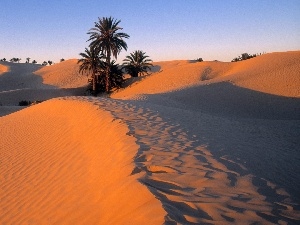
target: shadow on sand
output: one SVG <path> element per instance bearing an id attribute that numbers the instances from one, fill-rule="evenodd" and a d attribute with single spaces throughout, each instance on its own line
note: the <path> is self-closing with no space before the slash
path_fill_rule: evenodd
<path id="1" fill-rule="evenodd" d="M 210 88 L 201 86 L 166 94 L 148 95 L 149 101 L 138 101 L 107 99 L 102 99 L 99 106 L 111 112 L 116 118 L 121 119 L 128 125 L 129 129 L 128 135 L 135 136 L 139 149 L 135 157 L 135 168 L 131 174 L 143 173 L 147 174 L 139 180 L 161 201 L 166 213 L 165 224 L 172 225 L 177 223 L 194 225 L 199 224 L 215 224 L 216 220 L 222 220 L 228 224 L 249 221 L 260 223 L 277 223 L 282 220 L 294 225 L 298 220 L 290 217 L 289 213 L 300 209 L 298 202 L 299 196 L 298 192 L 300 175 L 299 170 L 300 163 L 297 151 L 299 130 L 300 123 L 291 119 L 298 118 L 294 113 L 286 115 L 283 111 L 299 105 L 297 99 L 269 95 L 237 87 L 224 83 Z M 247 111 L 266 103 L 262 100 L 270 101 L 274 111 L 263 107 L 252 113 Z M 218 93 L 227 106 L 226 112 L 222 111 L 222 104 L 213 100 L 218 95 L 217 90 L 222 90 Z M 256 102 L 243 109 L 239 102 L 248 101 L 250 97 Z M 291 102 L 277 112 L 276 106 L 284 103 L 287 98 Z M 272 119 L 265 120 L 261 118 L 268 118 L 268 113 L 272 113 Z M 222 95 L 229 92 L 233 99 Z M 236 93 L 240 99 L 234 100 Z M 234 113 L 237 106 L 241 109 Z M 262 99 L 255 101 L 258 95 Z M 290 196 L 285 195 L 284 188 Z M 210 106 L 202 108 L 206 103 Z M 202 95 L 208 98 L 201 99 Z M 199 99 L 197 93 L 200 93 Z"/>
<path id="2" fill-rule="evenodd" d="M 158 113 L 155 117 L 159 117 L 170 120 L 165 124 L 180 123 L 179 127 L 185 128 L 187 134 L 185 143 L 190 142 L 191 148 L 186 148 L 183 143 L 179 149 L 187 152 L 200 146 L 206 146 L 216 160 L 226 166 L 232 172 L 218 171 L 227 173 L 230 185 L 235 186 L 239 176 L 252 175 L 252 184 L 256 187 L 258 192 L 272 208 L 271 215 L 257 211 L 257 215 L 272 223 L 277 223 L 282 213 L 287 208 L 280 203 L 291 201 L 295 211 L 300 211 L 300 204 L 294 204 L 300 201 L 299 189 L 300 171 L 299 139 L 300 133 L 300 99 L 280 96 L 259 92 L 236 86 L 227 82 L 207 85 L 197 86 L 169 93 L 150 95 L 146 95 L 147 103 L 141 102 L 141 108 L 148 108 Z M 207 214 L 199 208 L 197 212 L 186 204 L 170 200 L 169 195 L 177 196 L 185 190 L 179 187 L 171 188 L 169 182 L 159 183 L 152 179 L 151 170 L 146 180 L 141 180 L 155 196 L 161 200 L 166 210 L 172 218 L 168 223 L 166 218 L 166 224 L 172 224 L 172 221 L 182 222 L 186 224 L 194 224 L 186 221 L 184 214 L 193 217 L 198 213 L 198 217 L 210 220 Z M 157 143 L 168 143 L 169 139 L 157 131 L 154 138 L 156 143 L 146 140 L 135 131 L 135 135 L 141 148 L 137 155 L 137 159 L 156 147 Z M 241 195 L 232 201 L 246 202 L 250 201 Z M 243 208 L 235 208 L 228 205 L 230 209 L 239 213 L 244 212 Z M 155 119 L 148 117 L 149 124 L 155 125 Z M 289 223 L 294 224 L 296 220 L 285 217 Z M 192 134 L 196 134 L 198 140 L 194 142 L 194 138 Z M 178 122 L 178 115 L 182 114 L 182 118 Z M 229 223 L 232 218 L 224 217 Z M 184 125 L 194 123 L 193 127 Z M 172 136 L 173 129 L 168 133 Z M 161 147 L 163 151 L 169 148 Z M 135 130 L 132 125 L 130 130 Z M 145 129 L 152 130 L 149 126 Z M 175 148 L 170 146 L 173 152 Z M 217 168 L 209 168 L 217 171 Z M 167 126 L 163 130 L 168 130 Z M 137 161 L 137 166 L 141 163 Z M 164 173 L 162 169 L 159 173 Z M 283 190 L 287 191 L 286 195 Z"/>
<path id="3" fill-rule="evenodd" d="M 300 120 L 300 98 L 284 97 L 260 92 L 236 86 L 228 82 L 222 82 L 220 83 L 213 83 L 213 84 L 197 86 L 169 93 L 158 95 L 160 96 L 174 100 L 184 105 L 184 108 L 209 114 L 214 115 L 235 118 L 267 119 L 276 120 Z"/>
<path id="4" fill-rule="evenodd" d="M 9 71 L 5 72 L 0 75 L 0 117 L 22 109 L 25 107 L 18 107 L 18 103 L 23 100 L 28 101 L 42 101 L 57 97 L 85 95 L 84 94 L 86 87 L 78 88 L 57 88 L 56 86 L 45 84 L 43 84 L 43 78 L 40 76 L 33 73 L 42 68 L 44 66 L 33 64 L 16 63 L 4 62 L 0 63 L 9 67 Z"/>

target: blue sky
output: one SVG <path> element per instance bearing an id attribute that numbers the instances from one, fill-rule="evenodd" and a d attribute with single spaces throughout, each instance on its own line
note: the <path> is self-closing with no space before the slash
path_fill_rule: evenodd
<path id="1" fill-rule="evenodd" d="M 0 58 L 8 58 L 17 57 L 22 58 L 22 63 L 28 57 L 35 59 L 40 63 L 45 60 L 51 60 L 57 63 L 60 58 L 79 58 L 79 54 L 88 46 L 88 30 L 94 26 L 94 22 L 100 17 L 107 17 L 111 16 L 122 21 L 120 25 L 130 37 L 127 41 L 128 51 L 122 51 L 118 58 L 119 63 L 126 55 L 135 50 L 143 50 L 155 61 L 159 61 L 179 59 L 195 59 L 201 57 L 205 60 L 212 60 L 229 61 L 244 52 L 253 53 L 281 51 L 300 50 L 300 0 L 294 0 L 163 0 L 111 0 L 107 1 L 97 0 L 53 0 L 49 1 L 33 0 L 0 0 Z"/>

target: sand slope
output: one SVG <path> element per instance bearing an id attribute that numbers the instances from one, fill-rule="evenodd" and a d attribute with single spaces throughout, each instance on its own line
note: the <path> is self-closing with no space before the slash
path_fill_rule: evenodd
<path id="1" fill-rule="evenodd" d="M 179 61 L 161 62 L 155 63 L 154 74 L 145 79 L 141 84 L 137 84 L 112 96 L 117 98 L 126 96 L 142 94 L 150 94 L 163 93 L 186 88 L 191 86 L 206 85 L 212 83 L 229 82 L 234 85 L 252 90 L 275 95 L 290 97 L 300 97 L 300 92 L 299 88 L 300 82 L 300 51 L 295 52 L 273 53 L 263 55 L 252 59 L 233 63 L 215 61 L 211 62 Z"/>
<path id="2" fill-rule="evenodd" d="M 197 62 L 181 61 L 157 63 L 156 72 L 142 81 L 134 84 L 124 90 L 112 95 L 113 98 L 143 100 L 148 99 L 154 102 L 157 100 L 158 104 L 164 99 L 163 105 L 167 105 L 171 102 L 176 102 L 177 106 L 182 108 L 220 116 L 236 118 L 279 119 L 300 119 L 300 77 L 299 73 L 300 57 L 300 52 L 287 52 L 285 53 L 273 53 L 267 54 L 248 60 L 235 63 L 213 62 Z"/>
<path id="3" fill-rule="evenodd" d="M 0 131 L 1 141 L 0 145 L 1 197 L 0 218 L 1 224 L 33 223 L 38 224 L 129 224 L 142 224 L 144 220 L 154 224 L 162 223 L 164 214 L 159 202 L 148 192 L 146 188 L 137 181 L 138 176 L 130 176 L 134 166 L 132 160 L 137 148 L 134 138 L 127 135 L 128 129 L 119 121 L 113 120 L 109 113 L 102 111 L 97 107 L 80 100 L 75 101 L 67 100 L 53 100 L 26 109 L 1 119 Z M 16 124 L 20 125 L 17 129 Z"/>
<path id="4" fill-rule="evenodd" d="M 83 95 L 85 91 L 87 82 L 87 77 L 78 73 L 78 69 L 77 60 L 68 60 L 64 62 L 50 66 L 44 66 L 27 63 L 20 63 L 0 62 L 0 66 L 4 69 L 0 77 L 0 116 L 22 109 L 17 107 L 19 102 L 24 100 L 33 102 L 34 101 L 41 101 L 50 99 L 56 97 L 75 95 Z"/>
<path id="5" fill-rule="evenodd" d="M 152 74 L 143 78 L 135 78 L 137 82 L 107 98 L 77 97 L 67 97 L 50 100 L 0 118 L 0 156 L 1 164 L 0 223 L 73 224 L 267 224 L 297 224 L 300 220 L 299 189 L 300 171 L 299 138 L 300 134 L 299 61 L 300 51 L 266 54 L 253 59 L 236 63 L 177 61 L 155 63 Z M 38 79 L 35 89 L 25 82 L 20 90 L 7 78 L 1 79 L 9 74 L 16 79 L 16 73 L 4 73 L 0 76 L 0 99 L 7 104 L 28 91 L 34 97 L 45 95 L 52 99 L 51 91 L 60 91 L 62 95 L 70 95 L 61 87 L 77 90 L 83 80 L 75 75 L 76 61 L 71 60 L 49 67 L 28 69 L 27 78 Z M 16 71 L 18 65 L 11 65 L 9 71 Z"/>
<path id="6" fill-rule="evenodd" d="M 41 76 L 44 84 L 52 85 L 61 88 L 72 88 L 83 87 L 87 85 L 87 75 L 85 75 L 79 74 L 79 66 L 77 63 L 78 59 L 70 59 L 54 65 L 41 68 L 41 69 L 35 72 L 35 74 Z"/>

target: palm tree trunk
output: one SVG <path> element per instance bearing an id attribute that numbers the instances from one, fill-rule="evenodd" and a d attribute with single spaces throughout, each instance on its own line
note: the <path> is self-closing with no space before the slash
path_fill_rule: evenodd
<path id="1" fill-rule="evenodd" d="M 107 54 L 106 65 L 107 63 L 106 67 L 107 65 L 106 72 L 106 78 L 105 76 L 106 84 L 106 91 L 108 94 L 110 86 L 109 82 L 110 70 L 110 50 L 107 51 Z"/>
<path id="2" fill-rule="evenodd" d="M 96 77 L 95 75 L 93 79 L 92 88 L 93 94 L 97 93 L 96 92 Z"/>
<path id="3" fill-rule="evenodd" d="M 93 95 L 96 95 L 97 87 L 97 82 L 95 69 L 93 69 L 93 74 L 92 87 Z"/>

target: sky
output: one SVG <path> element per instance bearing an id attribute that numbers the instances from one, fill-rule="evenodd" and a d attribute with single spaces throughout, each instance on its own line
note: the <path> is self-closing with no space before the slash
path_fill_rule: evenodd
<path id="1" fill-rule="evenodd" d="M 257 53 L 300 50 L 300 0 L 294 0 L 162 0 L 53 0 L 49 1 L 35 0 L 0 0 L 0 58 L 6 58 L 19 57 L 24 63 L 27 56 L 39 62 L 51 60 L 58 63 L 60 59 L 80 58 L 79 54 L 89 45 L 87 32 L 94 26 L 94 22 L 98 21 L 98 17 L 112 17 L 121 21 L 119 25 L 131 38 L 125 40 L 128 46 L 127 51 L 123 50 L 118 57 L 117 61 L 121 63 L 125 56 L 136 50 L 143 50 L 153 61 L 186 60 L 201 58 L 206 61 L 214 60 L 229 61 L 245 52 L 252 54 Z"/>

